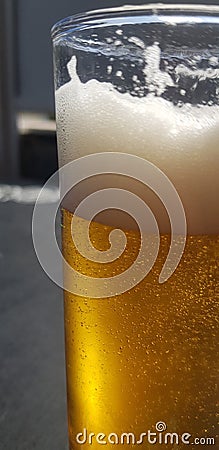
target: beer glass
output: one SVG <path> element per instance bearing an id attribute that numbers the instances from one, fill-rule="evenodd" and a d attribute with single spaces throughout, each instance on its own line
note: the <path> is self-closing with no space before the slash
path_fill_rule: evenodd
<path id="1" fill-rule="evenodd" d="M 155 5 L 99 10 L 67 18 L 55 25 L 52 34 L 54 48 L 57 127 L 59 162 L 62 168 L 73 162 L 84 165 L 83 175 L 74 189 L 69 189 L 62 202 L 62 241 L 64 258 L 78 274 L 75 290 L 68 285 L 64 291 L 66 355 L 69 437 L 71 449 L 108 447 L 135 448 L 142 444 L 144 448 L 182 448 L 186 445 L 216 445 L 216 407 L 218 372 L 217 348 L 218 336 L 217 326 L 219 231 L 218 195 L 219 189 L 219 7 L 215 6 Z M 106 197 L 97 196 L 95 215 L 88 211 L 97 191 Z M 144 246 L 145 252 L 133 271 L 134 263 Z M 107 281 L 113 282 L 107 291 Z M 78 213 L 81 202 L 85 206 Z M 85 254 L 89 246 L 93 252 Z M 113 258 L 111 252 L 113 246 L 115 251 Z"/>

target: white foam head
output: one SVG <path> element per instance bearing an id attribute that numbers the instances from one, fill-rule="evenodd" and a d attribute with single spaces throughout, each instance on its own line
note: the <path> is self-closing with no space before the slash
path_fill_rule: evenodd
<path id="1" fill-rule="evenodd" d="M 197 107 L 190 104 L 185 104 L 181 107 L 175 106 L 169 101 L 153 94 L 161 92 L 164 85 L 170 83 L 170 79 L 164 73 L 165 79 L 159 76 L 157 65 L 152 62 L 154 72 L 151 81 L 151 94 L 141 98 L 132 96 L 128 93 L 120 93 L 111 84 L 93 79 L 85 83 L 81 82 L 76 71 L 76 59 L 74 56 L 68 64 L 68 69 L 71 80 L 56 91 L 57 124 L 60 164 L 63 165 L 79 157 L 98 152 L 125 152 L 137 155 L 152 162 L 162 170 L 170 179 L 176 188 L 181 198 L 185 208 L 190 233 L 198 234 L 218 233 L 219 225 L 218 203 L 219 181 L 218 167 L 219 159 L 219 106 L 209 106 Z M 144 76 L 150 77 L 147 71 Z M 155 53 L 157 48 L 152 48 Z"/>

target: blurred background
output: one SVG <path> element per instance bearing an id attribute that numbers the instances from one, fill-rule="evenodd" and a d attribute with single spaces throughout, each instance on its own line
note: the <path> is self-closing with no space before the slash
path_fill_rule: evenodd
<path id="1" fill-rule="evenodd" d="M 52 51 L 50 31 L 53 24 L 60 19 L 78 12 L 104 7 L 117 6 L 129 3 L 126 1 L 110 0 L 0 0 L 0 300 L 1 325 L 0 330 L 0 352 L 2 358 L 0 368 L 0 450 L 62 450 L 67 449 L 66 410 L 62 293 L 46 276 L 36 260 L 31 239 L 31 219 L 34 202 L 42 184 L 57 168 L 57 156 L 54 113 Z M 218 0 L 192 2 L 180 0 L 178 3 L 188 3 L 219 4 Z M 131 0 L 131 4 L 156 3 L 156 1 L 142 2 Z M 169 1 L 163 3 L 177 3 Z"/>

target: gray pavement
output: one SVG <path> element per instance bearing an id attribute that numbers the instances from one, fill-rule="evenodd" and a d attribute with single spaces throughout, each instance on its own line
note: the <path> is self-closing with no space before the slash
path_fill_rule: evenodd
<path id="1" fill-rule="evenodd" d="M 25 205 L 12 202 L 0 203 L 0 350 L 1 357 L 0 372 L 0 450 L 67 450 L 67 433 L 64 354 L 64 343 L 62 293 L 47 277 L 42 270 L 37 260 L 33 249 L 31 237 L 31 218 L 33 205 L 29 204 Z"/>

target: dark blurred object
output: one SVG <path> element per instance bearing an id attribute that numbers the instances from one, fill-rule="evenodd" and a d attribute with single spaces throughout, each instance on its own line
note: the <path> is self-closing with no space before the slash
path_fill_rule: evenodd
<path id="1" fill-rule="evenodd" d="M 26 113 L 19 113 L 17 122 L 19 131 L 19 155 L 20 153 L 19 168 L 21 177 L 27 179 L 36 181 L 45 182 L 58 168 L 58 164 L 56 146 L 56 128 L 55 121 L 48 118 L 47 115 Z"/>
<path id="2" fill-rule="evenodd" d="M 54 133 L 39 133 L 35 132 L 37 133 L 33 133 L 20 136 L 20 173 L 22 177 L 31 179 L 32 180 L 38 180 L 44 182 L 58 169 L 57 159 L 56 144 L 56 137 Z"/>
<path id="3" fill-rule="evenodd" d="M 14 50 L 15 35 L 14 22 L 14 3 L 10 0 L 0 0 L 0 59 L 1 63 L 0 70 L 0 177 L 3 179 L 15 178 L 18 174 L 18 148 L 16 124 L 15 106 L 14 75 L 17 70 L 15 65 Z"/>

